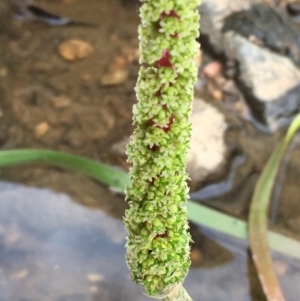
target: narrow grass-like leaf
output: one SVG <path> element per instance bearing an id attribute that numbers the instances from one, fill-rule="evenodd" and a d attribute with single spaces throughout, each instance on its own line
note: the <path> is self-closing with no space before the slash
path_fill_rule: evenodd
<path id="1" fill-rule="evenodd" d="M 188 201 L 187 206 L 188 212 L 188 216 L 189 220 L 204 226 L 234 237 L 242 239 L 248 239 L 248 227 L 246 222 L 236 218 L 199 204 L 192 201 Z M 271 248 L 273 250 L 294 258 L 300 260 L 300 242 L 279 234 L 272 231 L 268 231 L 268 241 Z"/>
<path id="2" fill-rule="evenodd" d="M 114 190 L 123 193 L 126 186 L 130 184 L 129 176 L 123 171 L 95 161 L 78 156 L 56 151 L 42 150 L 29 150 L 18 150 L 0 151 L 0 167 L 25 164 L 43 163 L 78 171 L 107 185 Z M 187 203 L 188 215 L 189 220 L 202 225 L 238 238 L 247 239 L 247 224 L 243 221 L 189 200 Z M 272 249 L 295 258 L 300 259 L 300 243 L 282 235 L 269 231 L 268 236 L 269 242 Z"/>
<path id="3" fill-rule="evenodd" d="M 0 151 L 0 167 L 2 167 L 20 164 L 41 163 L 46 163 L 81 172 L 109 186 L 119 192 L 123 193 L 126 186 L 131 183 L 127 174 L 120 170 L 98 162 L 93 161 L 93 160 L 70 154 L 62 152 L 46 150 L 37 150 L 33 149 L 31 150 L 18 150 Z"/>
<path id="4" fill-rule="evenodd" d="M 267 214 L 271 198 L 274 185 L 276 181 L 280 166 L 288 148 L 294 136 L 300 127 L 300 114 L 294 120 L 289 128 L 285 138 L 281 141 L 272 154 L 259 179 L 254 192 L 251 204 L 249 219 L 249 233 L 250 245 L 254 262 L 265 294 L 269 301 L 283 301 L 285 300 L 276 276 L 273 266 L 267 238 L 268 224 Z"/>

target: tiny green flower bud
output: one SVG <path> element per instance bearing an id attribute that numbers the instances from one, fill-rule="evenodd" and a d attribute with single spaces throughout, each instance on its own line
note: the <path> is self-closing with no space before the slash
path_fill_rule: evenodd
<path id="1" fill-rule="evenodd" d="M 147 221 L 146 226 L 147 230 L 151 231 L 152 229 L 152 223 L 148 222 Z"/>
<path id="2" fill-rule="evenodd" d="M 176 216 L 174 216 L 167 219 L 167 225 L 170 226 L 176 222 Z"/>
<path id="3" fill-rule="evenodd" d="M 154 208 L 153 204 L 149 203 L 147 203 L 145 207 L 145 210 L 149 211 L 153 211 L 154 209 Z"/>
<path id="4" fill-rule="evenodd" d="M 145 264 L 150 267 L 151 266 L 153 265 L 155 261 L 153 257 L 149 257 L 145 260 Z"/>
<path id="5" fill-rule="evenodd" d="M 163 225 L 162 221 L 157 217 L 153 220 L 153 225 L 156 227 L 162 227 Z"/>
<path id="6" fill-rule="evenodd" d="M 176 213 L 178 210 L 178 206 L 174 204 L 169 207 L 169 211 L 172 213 Z"/>
<path id="7" fill-rule="evenodd" d="M 149 232 L 147 228 L 145 227 L 143 227 L 140 231 L 141 235 L 146 236 L 150 235 L 149 234 Z"/>
<path id="8" fill-rule="evenodd" d="M 159 120 L 164 120 L 166 118 L 166 114 L 164 110 L 162 110 L 164 109 L 160 110 L 158 116 L 157 115 L 158 119 Z"/>

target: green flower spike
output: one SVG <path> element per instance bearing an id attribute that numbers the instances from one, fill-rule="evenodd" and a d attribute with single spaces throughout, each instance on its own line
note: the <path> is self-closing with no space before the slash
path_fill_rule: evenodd
<path id="1" fill-rule="evenodd" d="M 130 172 L 132 186 L 127 188 L 126 197 L 130 207 L 126 212 L 124 220 L 128 232 L 127 245 L 127 262 L 131 272 L 132 279 L 144 287 L 148 295 L 159 299 L 170 300 L 191 300 L 181 285 L 186 277 L 190 264 L 189 254 L 191 237 L 187 231 L 186 201 L 188 194 L 188 190 L 186 182 L 188 178 L 185 169 L 191 131 L 191 126 L 189 120 L 193 95 L 193 85 L 196 80 L 197 70 L 193 62 L 199 47 L 195 40 L 198 35 L 199 16 L 196 8 L 200 0 L 143 0 L 140 8 L 141 24 L 139 28 L 140 48 L 141 55 L 140 60 L 141 66 L 136 87 L 138 102 L 133 108 L 135 130 L 127 149 L 129 161 L 132 165 Z"/>

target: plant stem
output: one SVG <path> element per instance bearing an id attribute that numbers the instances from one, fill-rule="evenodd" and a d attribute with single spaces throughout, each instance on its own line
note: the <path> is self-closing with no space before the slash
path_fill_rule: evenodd
<path id="1" fill-rule="evenodd" d="M 183 284 L 179 284 L 172 289 L 167 296 L 163 298 L 163 301 L 192 301 L 191 297 L 189 295 L 182 285 Z"/>

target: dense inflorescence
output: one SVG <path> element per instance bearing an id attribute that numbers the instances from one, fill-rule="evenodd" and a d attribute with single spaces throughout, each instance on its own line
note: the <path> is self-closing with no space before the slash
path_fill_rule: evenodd
<path id="1" fill-rule="evenodd" d="M 185 171 L 187 152 L 189 145 L 191 129 L 189 118 L 193 96 L 193 85 L 196 79 L 197 70 L 194 64 L 194 59 L 199 49 L 195 39 L 198 35 L 199 16 L 196 9 L 199 0 L 144 0 L 140 8 L 141 24 L 139 28 L 140 48 L 141 55 L 140 60 L 141 66 L 136 87 L 138 102 L 133 108 L 135 130 L 127 149 L 128 159 L 132 166 L 130 172 L 132 186 L 127 188 L 127 200 L 130 206 L 126 212 L 124 220 L 128 232 L 127 245 L 127 261 L 133 280 L 143 285 L 147 293 L 152 296 L 159 296 L 175 285 L 183 282 L 190 266 L 189 251 L 190 236 L 187 231 L 188 226 L 185 205 L 188 193 L 187 182 L 188 177 Z"/>

